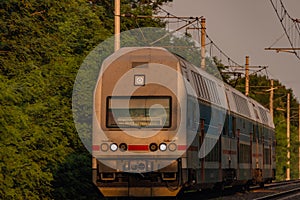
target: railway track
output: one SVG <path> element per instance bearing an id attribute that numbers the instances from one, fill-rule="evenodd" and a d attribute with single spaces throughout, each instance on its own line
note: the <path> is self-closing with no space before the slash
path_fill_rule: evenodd
<path id="1" fill-rule="evenodd" d="M 295 197 L 297 197 L 296 199 L 299 199 L 300 197 L 300 188 L 295 188 L 290 190 L 289 190 L 273 194 L 262 197 L 256 198 L 253 200 L 267 200 L 282 199 L 280 200 L 287 199 L 295 199 Z"/>
<path id="2" fill-rule="evenodd" d="M 267 189 L 276 188 L 288 185 L 300 184 L 300 178 L 298 181 L 298 179 L 296 180 L 286 181 L 274 182 L 269 184 L 265 184 L 264 188 Z M 254 190 L 260 188 L 259 186 L 254 186 L 249 189 Z"/>
<path id="3" fill-rule="evenodd" d="M 295 180 L 291 181 L 284 181 L 267 185 L 264 189 L 267 190 L 273 190 L 274 192 L 275 193 L 271 194 L 256 198 L 253 200 L 264 200 L 283 199 L 300 199 L 300 190 L 299 183 L 300 185 L 300 180 Z"/>
<path id="4" fill-rule="evenodd" d="M 198 193 L 185 195 L 181 200 L 207 199 L 214 200 L 273 200 L 277 199 L 284 200 L 291 200 L 289 199 L 295 200 L 300 199 L 300 180 L 295 180 L 291 181 L 284 181 L 267 184 L 263 188 L 256 186 L 250 187 L 250 191 L 237 191 L 231 188 L 228 188 L 220 194 L 218 194 L 214 191 L 208 192 L 200 192 Z"/>
<path id="5" fill-rule="evenodd" d="M 142 200 L 140 199 L 147 200 L 155 199 L 164 200 L 200 200 L 198 199 L 207 200 L 296 200 L 300 199 L 300 178 L 299 180 L 285 181 L 271 183 L 269 184 L 265 184 L 264 188 L 256 186 L 250 187 L 250 191 L 237 191 L 231 188 L 226 188 L 223 192 L 212 190 L 197 192 L 185 193 L 180 197 L 174 198 L 176 197 L 170 198 L 160 198 L 156 197 L 150 198 L 116 198 L 112 200 Z M 103 200 L 108 200 L 104 198 Z"/>

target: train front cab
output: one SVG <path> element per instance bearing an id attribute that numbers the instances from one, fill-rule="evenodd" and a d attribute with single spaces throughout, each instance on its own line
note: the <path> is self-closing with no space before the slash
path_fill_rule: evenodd
<path id="1" fill-rule="evenodd" d="M 184 87 L 178 79 L 178 59 L 172 54 L 161 48 L 125 48 L 105 60 L 102 68 L 106 68 L 102 76 L 98 81 L 98 84 L 95 90 L 93 140 L 93 181 L 100 191 L 105 197 L 119 197 L 123 196 L 136 197 L 169 196 L 176 196 L 182 188 L 181 163 L 181 158 L 177 155 L 179 151 L 184 152 L 186 148 L 184 134 L 180 136 L 176 136 L 178 132 L 184 133 L 184 126 L 179 126 L 180 116 L 180 106 L 176 97 L 183 95 L 180 92 Z M 162 120 L 158 116 L 151 119 L 151 122 L 158 123 L 157 129 L 155 124 L 150 124 L 148 113 L 151 107 L 154 112 L 156 107 L 159 109 L 162 106 L 166 109 L 167 115 L 166 119 Z M 120 110 L 123 109 L 129 109 L 130 117 L 125 115 Z M 142 84 L 136 83 L 137 79 L 143 77 L 145 82 Z M 123 107 L 122 101 L 129 101 L 129 107 Z M 142 116 L 134 114 L 143 109 Z M 166 85 L 155 84 L 157 81 Z M 116 97 L 116 87 L 119 90 Z M 111 145 L 114 145 L 114 149 L 110 149 Z M 181 104 L 186 106 L 186 101 Z M 127 81 L 120 84 L 122 80 Z M 127 91 L 133 91 L 132 94 Z M 110 114 L 114 111 L 114 115 Z M 162 105 L 157 107 L 157 104 Z"/>

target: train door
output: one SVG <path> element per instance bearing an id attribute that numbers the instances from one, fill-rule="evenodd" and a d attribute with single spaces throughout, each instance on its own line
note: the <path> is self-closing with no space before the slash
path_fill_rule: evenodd
<path id="1" fill-rule="evenodd" d="M 249 154 L 250 158 L 250 174 L 252 174 L 253 168 L 253 155 L 252 157 L 253 153 L 253 132 L 251 132 L 250 135 L 250 156 Z"/>
<path id="2" fill-rule="evenodd" d="M 232 126 L 230 144 L 231 144 L 230 147 L 230 154 L 231 162 L 229 168 L 232 168 L 237 169 L 237 132 L 236 117 L 232 116 Z"/>
<path id="3" fill-rule="evenodd" d="M 203 143 L 205 135 L 205 121 L 204 119 L 200 119 L 200 124 L 198 136 L 199 138 L 199 151 Z M 200 175 L 199 182 L 204 183 L 205 179 L 205 158 L 199 158 L 200 160 L 199 159 L 200 167 Z"/>
<path id="4" fill-rule="evenodd" d="M 232 137 L 234 138 L 236 135 L 236 117 L 232 117 L 232 135 L 233 133 Z"/>
<path id="5" fill-rule="evenodd" d="M 238 129 L 236 130 L 237 146 L 237 177 L 239 181 L 240 177 L 240 161 L 241 163 L 240 156 L 240 152 L 241 154 L 240 149 L 240 129 Z M 244 153 L 243 151 L 242 153 Z"/>
<path id="6" fill-rule="evenodd" d="M 188 99 L 187 110 L 188 108 L 187 115 L 187 123 L 188 121 L 187 128 L 187 141 L 192 141 L 186 152 L 187 166 L 187 180 L 192 184 L 196 183 L 199 179 L 198 180 L 197 175 L 198 173 L 199 175 L 201 166 L 199 161 L 198 150 L 201 144 L 200 142 L 199 144 L 200 131 L 199 118 L 199 113 L 196 112 L 196 108 L 198 105 L 197 99 L 190 98 Z M 196 135 L 193 133 L 197 133 Z"/>
<path id="7" fill-rule="evenodd" d="M 266 175 L 265 172 L 265 168 L 267 164 L 265 158 L 266 160 L 265 155 L 266 154 L 265 145 L 264 136 L 261 137 L 261 142 L 262 150 L 259 152 L 261 152 L 261 156 L 262 166 L 261 168 L 264 176 Z"/>
<path id="8" fill-rule="evenodd" d="M 275 153 L 276 149 L 276 141 L 274 133 L 272 131 L 271 135 L 272 133 L 272 137 L 270 141 L 272 142 L 271 144 L 272 146 L 271 157 L 272 163 L 271 161 L 272 165 L 271 164 L 272 171 L 272 176 L 273 180 L 275 180 L 276 174 L 276 151 Z"/>
<path id="9" fill-rule="evenodd" d="M 259 128 L 257 123 L 253 124 L 253 152 L 254 152 L 252 157 L 254 164 L 253 162 L 254 167 L 253 174 L 254 183 L 257 184 L 262 184 L 263 182 L 262 162 L 261 157 L 262 159 L 262 150 L 260 147 L 260 142 L 261 138 L 259 138 L 260 134 L 259 133 Z"/>

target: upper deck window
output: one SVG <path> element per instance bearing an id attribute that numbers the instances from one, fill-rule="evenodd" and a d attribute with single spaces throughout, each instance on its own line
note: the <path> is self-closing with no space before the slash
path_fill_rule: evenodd
<path id="1" fill-rule="evenodd" d="M 199 97 L 214 103 L 219 104 L 221 103 L 217 89 L 216 83 L 213 81 L 193 71 L 192 70 L 192 74 L 194 81 L 195 88 Z"/>
<path id="2" fill-rule="evenodd" d="M 268 119 L 266 111 L 261 107 L 259 107 L 259 109 L 262 119 L 263 122 L 267 124 L 268 123 Z"/>
<path id="3" fill-rule="evenodd" d="M 243 97 L 233 92 L 232 92 L 234 99 L 237 109 L 238 112 L 247 116 L 250 117 L 250 108 L 249 110 L 247 99 L 246 99 Z"/>
<path id="4" fill-rule="evenodd" d="M 171 125 L 171 97 L 154 97 L 150 96 L 144 97 L 137 96 L 131 97 L 121 97 L 107 97 L 107 116 L 106 123 L 107 127 L 112 128 L 160 128 L 169 128 Z"/>

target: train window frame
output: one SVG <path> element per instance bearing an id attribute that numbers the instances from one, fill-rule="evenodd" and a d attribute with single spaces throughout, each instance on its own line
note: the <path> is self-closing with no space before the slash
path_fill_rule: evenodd
<path id="1" fill-rule="evenodd" d="M 229 131 L 229 137 L 234 138 L 236 138 L 237 122 L 237 117 L 235 116 L 231 116 L 231 120 L 230 118 L 231 122 L 231 131 Z"/>
<path id="2" fill-rule="evenodd" d="M 253 109 L 256 119 L 260 120 L 258 113 L 258 112 L 254 103 L 252 103 L 253 107 Z"/>
<path id="3" fill-rule="evenodd" d="M 239 146 L 240 153 L 239 154 L 239 163 L 250 163 L 251 159 L 251 145 L 242 143 L 240 143 Z"/>
<path id="4" fill-rule="evenodd" d="M 194 82 L 195 88 L 199 97 L 204 99 L 208 101 L 212 101 L 208 91 L 208 81 L 212 81 L 209 79 L 208 79 L 200 74 L 194 71 L 192 71 L 192 75 L 194 79 Z"/>
<path id="5" fill-rule="evenodd" d="M 226 114 L 224 123 L 223 128 L 223 135 L 226 136 L 224 135 L 229 136 L 229 116 L 230 115 Z"/>
<path id="6" fill-rule="evenodd" d="M 166 128 L 171 128 L 172 126 L 172 105 L 173 107 L 172 97 L 170 96 L 107 96 L 106 101 L 106 121 L 105 119 L 106 128 L 118 129 L 123 128 L 137 128 L 141 129 L 141 128 L 145 129 L 161 128 L 159 129 Z M 112 98 L 118 99 L 122 99 L 126 100 L 127 99 L 167 99 L 168 101 L 169 108 L 168 115 L 168 125 L 156 126 L 144 126 L 132 125 L 128 125 L 120 126 L 120 124 L 116 123 L 116 125 L 110 125 L 109 122 L 109 111 L 110 99 L 114 99 Z M 125 107 L 124 109 L 126 109 Z"/>
<path id="7" fill-rule="evenodd" d="M 192 76 L 194 80 L 194 86 L 196 90 L 198 96 L 201 97 L 202 97 L 200 92 L 200 88 L 199 79 L 197 78 L 197 74 L 196 73 L 192 71 Z"/>
<path id="8" fill-rule="evenodd" d="M 234 92 L 232 92 L 232 95 L 237 109 L 237 113 L 238 112 L 248 117 L 250 117 L 250 111 L 247 99 Z"/>
<path id="9" fill-rule="evenodd" d="M 205 159 L 205 162 L 219 162 L 221 158 L 220 155 L 220 141 L 219 139 L 207 137 L 206 140 L 209 144 L 214 144 L 214 145 L 210 152 L 206 155 L 204 159 Z"/>
<path id="10" fill-rule="evenodd" d="M 257 140 L 257 130 L 255 129 L 257 129 L 255 124 L 252 124 L 252 126 L 253 132 L 252 130 L 253 134 L 253 141 L 256 142 Z"/>
<path id="11" fill-rule="evenodd" d="M 198 136 L 199 148 L 199 150 L 202 145 L 204 140 L 205 134 L 205 119 L 200 118 L 200 123 L 198 129 Z"/>
<path id="12" fill-rule="evenodd" d="M 259 108 L 258 106 L 259 110 L 262 120 L 265 124 L 268 124 L 269 123 L 266 110 L 263 108 L 259 106 Z"/>
<path id="13" fill-rule="evenodd" d="M 207 80 L 209 80 L 205 77 L 199 74 L 198 76 L 201 82 L 200 88 L 201 87 L 204 94 L 204 98 L 209 101 L 211 101 L 211 99 L 208 91 Z"/>
<path id="14" fill-rule="evenodd" d="M 264 146 L 263 151 L 263 163 L 266 165 L 270 165 L 271 163 L 271 148 L 269 147 L 265 148 Z"/>

